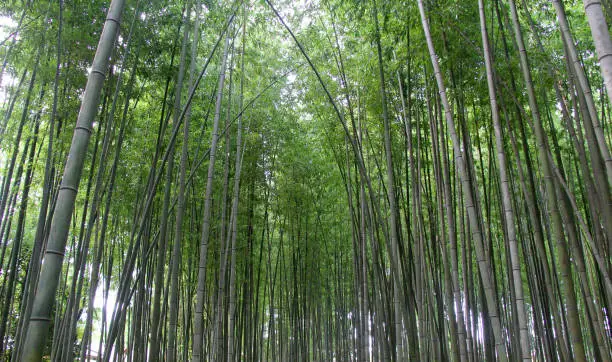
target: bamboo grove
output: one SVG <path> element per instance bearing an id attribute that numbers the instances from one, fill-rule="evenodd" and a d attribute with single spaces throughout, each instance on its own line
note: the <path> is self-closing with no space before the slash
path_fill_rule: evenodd
<path id="1" fill-rule="evenodd" d="M 2 361 L 476 361 L 612 361 L 612 39 L 612 0 L 370 0 L 275 1 L 7 0 L 0 3 L 0 354 Z"/>

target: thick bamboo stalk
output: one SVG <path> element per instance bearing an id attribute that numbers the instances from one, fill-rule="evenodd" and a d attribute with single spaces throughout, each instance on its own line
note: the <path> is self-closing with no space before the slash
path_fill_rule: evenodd
<path id="1" fill-rule="evenodd" d="M 93 119 L 95 116 L 110 57 L 118 32 L 125 0 L 112 0 L 100 39 L 86 87 L 66 165 L 50 230 L 50 235 L 44 259 L 45 261 L 41 269 L 38 286 L 34 298 L 32 313 L 25 339 L 21 361 L 36 361 L 41 360 L 51 318 L 51 314 L 63 261 L 70 220 L 74 206 L 79 183 L 91 132 Z"/>

